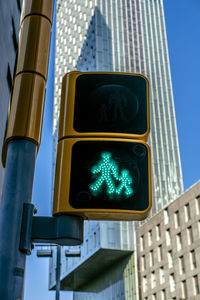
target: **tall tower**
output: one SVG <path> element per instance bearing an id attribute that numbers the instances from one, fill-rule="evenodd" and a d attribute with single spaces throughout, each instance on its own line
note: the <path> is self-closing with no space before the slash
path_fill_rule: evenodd
<path id="1" fill-rule="evenodd" d="M 0 70 L 0 93 L 1 97 L 0 102 L 0 151 L 2 148 L 4 141 L 8 115 L 9 113 L 10 97 L 12 89 L 16 61 L 18 49 L 18 35 L 19 31 L 21 10 L 22 4 L 22 0 L 13 1 L 9 0 L 7 1 L 0 1 L 0 55 L 1 59 Z M 4 170 L 0 159 L 0 200 L 1 198 L 2 190 L 4 174 Z"/>
<path id="2" fill-rule="evenodd" d="M 152 152 L 153 196 L 153 213 L 161 210 L 163 206 L 177 198 L 183 191 L 183 187 L 174 105 L 165 24 L 162 0 L 82 0 L 78 1 L 74 0 L 57 0 L 57 7 L 55 81 L 54 128 L 54 153 L 56 153 L 57 135 L 62 76 L 71 70 L 88 71 L 114 71 L 136 73 L 141 73 L 149 78 L 150 90 L 150 103 L 151 131 L 149 141 Z M 101 280 L 93 285 L 88 282 L 92 280 L 92 274 L 96 274 L 93 260 L 96 253 L 100 253 L 95 263 L 100 263 L 98 271 L 103 272 L 101 263 L 103 256 L 108 255 L 116 261 L 123 258 L 125 272 L 130 279 L 130 271 L 126 271 L 126 258 L 134 249 L 134 227 L 132 222 L 86 222 L 85 241 L 82 247 L 82 254 L 81 259 L 69 260 L 67 267 L 62 268 L 63 288 L 98 292 L 96 287 L 101 285 Z M 83 279 L 82 272 L 87 261 L 92 271 L 87 271 L 88 281 Z M 50 284 L 50 288 L 55 284 L 52 274 Z M 74 278 L 74 285 L 70 287 L 69 281 Z M 107 253 L 101 254 L 102 249 L 107 249 Z M 54 264 L 52 260 L 51 274 L 53 273 Z M 131 263 L 134 269 L 134 254 Z M 115 281 L 120 282 L 121 274 Z M 78 292 L 74 299 L 79 299 Z M 132 293 L 129 299 L 134 299 Z M 112 279 L 112 274 L 107 276 Z M 105 291 L 106 287 L 101 289 Z"/>

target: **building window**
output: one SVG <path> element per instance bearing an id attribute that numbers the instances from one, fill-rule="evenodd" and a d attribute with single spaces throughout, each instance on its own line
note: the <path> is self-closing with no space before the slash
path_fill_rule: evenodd
<path id="1" fill-rule="evenodd" d="M 185 280 L 181 282 L 182 296 L 184 299 L 187 297 L 187 290 L 186 281 Z"/>
<path id="2" fill-rule="evenodd" d="M 179 257 L 179 263 L 180 269 L 180 273 L 183 274 L 185 273 L 185 267 L 184 260 L 184 256 L 180 256 L 182 257 Z"/>
<path id="3" fill-rule="evenodd" d="M 150 267 L 152 267 L 154 263 L 153 251 L 152 249 L 149 253 L 150 259 Z"/>
<path id="4" fill-rule="evenodd" d="M 12 83 L 13 83 L 10 67 L 8 63 L 7 72 L 7 81 L 9 90 L 11 93 L 12 87 Z"/>
<path id="5" fill-rule="evenodd" d="M 160 269 L 160 284 L 163 284 L 165 282 L 165 278 L 164 269 L 162 266 Z"/>
<path id="6" fill-rule="evenodd" d="M 145 275 L 143 278 L 143 289 L 145 293 L 147 290 L 147 279 Z"/>
<path id="7" fill-rule="evenodd" d="M 199 236 L 200 238 L 200 221 L 198 221 L 198 226 Z"/>
<path id="8" fill-rule="evenodd" d="M 163 290 L 161 292 L 161 300 L 166 300 L 166 292 L 167 291 Z"/>
<path id="9" fill-rule="evenodd" d="M 157 293 L 153 294 L 153 300 L 157 300 L 157 298 L 156 294 Z"/>
<path id="10" fill-rule="evenodd" d="M 170 251 L 172 250 L 168 251 L 168 267 L 171 268 L 173 267 L 173 260 L 172 255 L 172 251 Z"/>
<path id="11" fill-rule="evenodd" d="M 152 244 L 152 230 L 149 230 L 148 233 L 148 245 L 151 246 Z"/>
<path id="12" fill-rule="evenodd" d="M 189 204 L 190 203 L 186 204 L 184 208 L 185 214 L 185 222 L 187 222 L 191 219 L 190 208 Z"/>
<path id="13" fill-rule="evenodd" d="M 145 247 L 144 236 L 142 236 L 141 235 L 140 240 L 141 251 L 143 251 Z"/>
<path id="14" fill-rule="evenodd" d="M 75 262 L 74 256 L 72 259 L 71 257 L 71 262 L 73 266 Z"/>
<path id="15" fill-rule="evenodd" d="M 168 224 L 169 220 L 168 209 L 166 209 L 168 208 L 164 209 L 164 224 Z"/>
<path id="16" fill-rule="evenodd" d="M 200 294 L 200 287 L 198 279 L 198 277 L 196 274 L 193 278 L 194 293 L 195 296 L 199 294 Z"/>
<path id="17" fill-rule="evenodd" d="M 19 12 L 21 12 L 21 5 L 20 0 L 17 0 L 17 4 Z"/>
<path id="18" fill-rule="evenodd" d="M 96 232 L 94 232 L 94 248 L 96 248 Z"/>
<path id="19" fill-rule="evenodd" d="M 175 224 L 175 228 L 178 228 L 180 225 L 180 220 L 179 211 L 176 211 L 174 214 Z"/>
<path id="20" fill-rule="evenodd" d="M 12 39 L 15 52 L 17 51 L 18 45 L 16 33 L 14 21 L 13 17 L 12 16 Z"/>
<path id="21" fill-rule="evenodd" d="M 181 250 L 183 245 L 182 244 L 182 238 L 181 233 L 179 233 L 176 235 L 177 245 L 177 251 L 180 251 Z"/>
<path id="22" fill-rule="evenodd" d="M 191 268 L 192 269 L 196 268 L 197 266 L 195 252 L 193 249 L 190 253 Z"/>
<path id="23" fill-rule="evenodd" d="M 198 216 L 200 213 L 200 196 L 199 194 L 196 198 L 196 205 L 197 211 L 196 209 Z"/>
<path id="24" fill-rule="evenodd" d="M 156 238 L 158 241 L 161 237 L 161 231 L 160 224 L 157 224 L 156 227 Z"/>
<path id="25" fill-rule="evenodd" d="M 167 229 L 166 232 L 166 244 L 168 247 L 171 243 L 170 229 Z"/>
<path id="26" fill-rule="evenodd" d="M 52 283 L 52 272 L 49 272 L 49 281 L 51 285 Z"/>
<path id="27" fill-rule="evenodd" d="M 68 258 L 66 258 L 66 270 L 68 270 Z"/>
<path id="28" fill-rule="evenodd" d="M 86 254 L 88 254 L 88 240 L 86 240 Z"/>
<path id="29" fill-rule="evenodd" d="M 193 242 L 193 238 L 192 227 L 191 226 L 187 228 L 188 243 L 190 246 Z"/>
<path id="30" fill-rule="evenodd" d="M 156 280 L 155 273 L 154 270 L 151 274 L 151 287 L 154 288 L 156 287 Z"/>
<path id="31" fill-rule="evenodd" d="M 170 285 L 170 291 L 173 292 L 175 291 L 175 280 L 174 273 L 170 274 L 170 283 L 169 281 Z"/>
<path id="32" fill-rule="evenodd" d="M 158 260 L 159 262 L 162 261 L 163 257 L 162 250 L 162 245 L 159 245 L 158 248 Z"/>
<path id="33" fill-rule="evenodd" d="M 144 271 L 146 268 L 146 261 L 145 256 L 144 254 L 141 258 L 141 269 Z"/>

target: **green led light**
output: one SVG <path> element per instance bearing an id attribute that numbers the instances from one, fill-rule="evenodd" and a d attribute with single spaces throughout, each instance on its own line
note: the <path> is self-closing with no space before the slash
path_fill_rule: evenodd
<path id="1" fill-rule="evenodd" d="M 119 181 L 121 181 L 120 185 L 116 189 L 116 193 L 119 194 L 121 193 L 123 189 L 125 189 L 125 193 L 128 197 L 129 196 L 133 194 L 133 189 L 129 186 L 132 182 L 132 178 L 129 173 L 129 171 L 124 169 L 125 170 L 122 170 L 120 178 L 119 176 Z"/>
<path id="2" fill-rule="evenodd" d="M 107 186 L 107 193 L 110 194 L 114 193 L 115 191 L 115 186 L 113 180 L 113 176 L 116 180 L 118 177 L 118 170 L 117 166 L 113 160 L 111 158 L 111 153 L 105 152 L 104 151 L 101 155 L 102 158 L 97 165 L 92 168 L 92 173 L 95 174 L 100 173 L 100 175 L 96 181 L 91 185 L 90 184 L 90 189 L 95 192 L 98 192 L 103 183 L 105 182 Z"/>
<path id="3" fill-rule="evenodd" d="M 97 194 L 101 191 L 102 184 L 106 184 L 106 190 L 109 195 L 111 195 L 115 193 L 118 195 L 122 195 L 124 191 L 126 196 L 130 196 L 133 194 L 133 190 L 131 186 L 129 185 L 131 185 L 133 181 L 128 170 L 124 169 L 122 170 L 121 174 L 119 174 L 118 167 L 116 163 L 111 159 L 112 154 L 108 152 L 104 152 L 100 155 L 102 159 L 90 170 L 94 174 L 99 174 L 99 175 L 95 182 L 90 185 L 89 187 L 91 191 Z M 120 184 L 117 186 L 115 185 Z"/>

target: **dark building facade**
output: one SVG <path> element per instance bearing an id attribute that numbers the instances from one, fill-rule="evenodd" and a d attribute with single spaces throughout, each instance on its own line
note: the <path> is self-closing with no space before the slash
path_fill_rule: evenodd
<path id="1" fill-rule="evenodd" d="M 6 129 L 10 105 L 10 97 L 12 92 L 12 88 L 16 62 L 18 49 L 18 38 L 19 32 L 20 18 L 22 7 L 22 0 L 0 0 L 0 57 L 1 61 L 0 66 L 0 148 L 2 151 L 2 147 Z M 0 196 L 1 198 L 2 187 L 3 183 L 4 171 L 1 160 L 0 163 Z"/>

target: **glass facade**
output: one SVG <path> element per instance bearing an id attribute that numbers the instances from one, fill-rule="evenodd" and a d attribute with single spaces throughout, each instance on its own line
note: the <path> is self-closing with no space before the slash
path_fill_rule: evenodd
<path id="1" fill-rule="evenodd" d="M 153 200 L 153 213 L 160 211 L 166 204 L 176 199 L 183 191 L 183 185 L 176 125 L 173 96 L 165 24 L 163 6 L 163 0 L 79 0 L 57 0 L 57 7 L 55 79 L 54 125 L 54 165 L 56 156 L 57 136 L 62 77 L 68 72 L 73 70 L 84 71 L 114 71 L 136 73 L 141 73 L 149 78 L 150 88 L 150 101 L 151 131 L 149 141 L 152 152 Z M 96 245 L 109 247 L 113 249 L 134 250 L 133 236 L 134 232 L 133 223 L 117 222 L 89 222 L 93 225 L 86 223 L 86 227 L 93 228 L 93 232 L 100 233 L 95 235 Z M 70 268 L 71 261 L 68 263 L 69 269 L 65 271 L 63 278 L 78 266 L 82 264 L 93 252 L 94 248 L 90 246 L 90 238 L 86 228 L 85 237 L 88 241 L 88 254 L 83 254 L 80 259 L 76 258 Z M 86 242 L 82 247 L 84 253 L 86 249 Z M 110 230 L 114 230 L 115 234 L 110 235 Z M 50 287 L 54 284 L 53 278 Z M 109 236 L 113 239 L 112 243 Z M 91 245 L 95 243 L 91 241 Z"/>
<path id="2" fill-rule="evenodd" d="M 10 99 L 12 91 L 13 81 L 15 73 L 16 66 L 16 62 L 18 50 L 18 39 L 20 24 L 20 19 L 22 4 L 22 0 L 13 1 L 9 0 L 7 1 L 0 1 L 0 55 L 1 59 L 0 72 L 0 92 L 1 96 L 0 105 L 0 149 L 2 149 L 5 137 L 7 126 L 8 118 L 10 110 Z M 1 198 L 2 190 L 4 178 L 4 174 L 5 170 L 2 164 L 2 160 L 0 160 L 0 200 Z"/>

